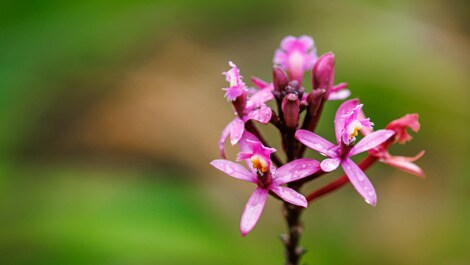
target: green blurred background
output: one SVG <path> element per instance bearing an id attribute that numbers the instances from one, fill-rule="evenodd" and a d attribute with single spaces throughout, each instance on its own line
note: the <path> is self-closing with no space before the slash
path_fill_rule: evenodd
<path id="1" fill-rule="evenodd" d="M 337 59 L 337 81 L 348 81 L 355 97 L 360 97 L 367 112 L 378 128 L 407 113 L 419 112 L 422 129 L 408 145 L 394 149 L 395 153 L 413 155 L 424 148 L 428 153 L 418 162 L 427 174 L 427 179 L 422 180 L 384 165 L 376 165 L 368 173 L 378 192 L 379 202 L 375 208 L 366 205 L 350 186 L 314 203 L 304 214 L 305 235 L 301 243 L 309 250 L 302 261 L 311 264 L 469 264 L 470 237 L 469 117 L 468 113 L 470 56 L 469 1 L 428 0 L 348 1 L 249 1 L 1 1 L 0 9 L 0 264 L 283 264 L 283 251 L 277 235 L 285 231 L 278 200 L 270 199 L 258 225 L 245 239 L 240 236 L 238 225 L 242 210 L 253 186 L 230 178 L 208 166 L 208 162 L 217 157 L 217 141 L 221 131 L 233 114 L 220 89 L 226 85 L 220 73 L 228 68 L 227 61 L 232 60 L 238 64 L 246 78 L 254 74 L 269 80 L 274 50 L 285 35 L 307 34 L 314 37 L 319 53 L 334 51 Z M 331 140 L 333 115 L 338 102 L 328 104 L 318 132 Z M 332 179 L 333 175 L 308 186 L 312 189 Z M 278 135 L 270 133 L 271 142 L 279 149 Z M 274 128 L 266 126 L 264 133 Z"/>

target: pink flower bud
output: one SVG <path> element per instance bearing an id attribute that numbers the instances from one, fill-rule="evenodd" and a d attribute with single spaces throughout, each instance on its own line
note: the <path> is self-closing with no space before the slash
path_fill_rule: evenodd
<path id="1" fill-rule="evenodd" d="M 276 93 L 276 94 L 280 95 L 281 93 L 288 84 L 288 79 L 287 75 L 283 69 L 275 66 L 273 69 L 273 82 L 274 90 Z"/>
<path id="2" fill-rule="evenodd" d="M 328 94 L 332 88 L 334 83 L 334 70 L 335 58 L 333 53 L 329 52 L 321 56 L 317 61 L 314 66 L 312 70 L 312 84 L 313 90 L 321 88 L 326 89 Z"/>
<path id="3" fill-rule="evenodd" d="M 283 98 L 282 105 L 282 109 L 286 126 L 290 128 L 296 128 L 298 124 L 300 105 L 300 101 L 297 95 L 293 93 L 290 93 Z"/>

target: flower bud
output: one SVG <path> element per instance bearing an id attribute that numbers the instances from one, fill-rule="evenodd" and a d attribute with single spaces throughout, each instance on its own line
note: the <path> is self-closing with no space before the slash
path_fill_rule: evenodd
<path id="1" fill-rule="evenodd" d="M 327 93 L 329 93 L 329 90 L 333 87 L 334 81 L 334 70 L 335 58 L 333 53 L 329 52 L 320 57 L 315 64 L 312 70 L 312 84 L 313 90 L 320 88 L 326 89 Z"/>
<path id="2" fill-rule="evenodd" d="M 308 107 L 308 111 L 311 116 L 314 116 L 318 110 L 320 106 L 326 92 L 326 90 L 321 88 L 319 89 L 313 90 L 312 92 L 308 94 L 307 99 Z"/>
<path id="3" fill-rule="evenodd" d="M 273 83 L 275 95 L 281 95 L 281 93 L 288 84 L 288 79 L 287 75 L 283 69 L 275 66 L 273 69 Z"/>
<path id="4" fill-rule="evenodd" d="M 296 128 L 298 124 L 300 105 L 300 101 L 297 95 L 293 93 L 291 93 L 286 95 L 283 99 L 282 104 L 282 109 L 286 126 L 290 128 Z"/>

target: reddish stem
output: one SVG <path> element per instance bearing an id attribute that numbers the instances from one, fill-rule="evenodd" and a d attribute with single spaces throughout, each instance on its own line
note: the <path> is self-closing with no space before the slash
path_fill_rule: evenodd
<path id="1" fill-rule="evenodd" d="M 307 202 L 311 203 L 312 201 L 317 199 L 329 193 L 338 189 L 348 183 L 349 183 L 349 179 L 346 174 L 345 174 L 340 177 L 329 183 L 323 187 L 311 193 L 307 196 L 306 195 Z M 359 163 L 359 167 L 363 170 L 365 171 L 367 169 L 376 162 L 378 158 L 369 154 L 366 158 Z"/>

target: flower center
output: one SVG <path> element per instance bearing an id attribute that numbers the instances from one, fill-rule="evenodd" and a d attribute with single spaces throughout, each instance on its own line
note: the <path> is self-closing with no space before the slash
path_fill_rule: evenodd
<path id="1" fill-rule="evenodd" d="M 359 130 L 363 129 L 362 128 L 362 124 L 359 121 L 355 120 L 355 121 L 348 125 L 347 130 L 349 140 L 350 140 L 354 141 L 356 136 L 358 135 Z"/>
<path id="2" fill-rule="evenodd" d="M 258 170 L 263 173 L 269 172 L 268 163 L 262 156 L 258 155 L 253 155 L 250 159 L 251 162 L 254 168 Z"/>

